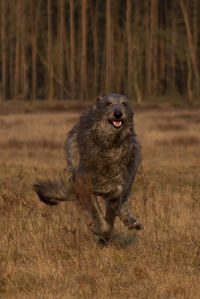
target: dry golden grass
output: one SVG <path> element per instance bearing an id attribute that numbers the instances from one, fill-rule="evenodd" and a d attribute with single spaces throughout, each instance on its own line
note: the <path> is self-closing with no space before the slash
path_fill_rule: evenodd
<path id="1" fill-rule="evenodd" d="M 136 111 L 135 123 L 137 132 L 143 147 L 143 163 L 135 182 L 132 195 L 133 202 L 132 206 L 134 213 L 144 224 L 144 230 L 140 232 L 127 231 L 123 225 L 117 220 L 112 243 L 108 246 L 103 248 L 96 245 L 87 231 L 83 218 L 72 203 L 61 204 L 57 207 L 48 207 L 38 200 L 31 187 L 36 178 L 57 175 L 65 166 L 64 142 L 67 133 L 76 121 L 78 116 L 76 112 L 66 113 L 37 113 L 0 115 L 0 297 L 5 298 L 200 298 L 200 128 L 200 111 L 187 109 L 179 110 L 168 109 L 160 110 Z"/>

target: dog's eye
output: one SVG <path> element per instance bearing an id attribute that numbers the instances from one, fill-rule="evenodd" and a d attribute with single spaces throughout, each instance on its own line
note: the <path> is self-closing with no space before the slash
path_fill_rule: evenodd
<path id="1" fill-rule="evenodd" d="M 126 102 L 122 102 L 123 107 L 124 106 L 127 106 L 127 103 Z"/>
<path id="2" fill-rule="evenodd" d="M 109 106 L 113 103 L 110 102 L 106 102 L 106 106 Z"/>

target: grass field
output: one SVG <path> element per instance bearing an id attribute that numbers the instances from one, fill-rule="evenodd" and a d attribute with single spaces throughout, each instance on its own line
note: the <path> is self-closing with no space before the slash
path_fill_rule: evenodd
<path id="1" fill-rule="evenodd" d="M 10 113 L 0 114 L 0 298 L 200 298 L 200 109 L 188 108 L 163 108 L 159 109 L 135 110 L 135 127 L 143 148 L 143 162 L 135 182 L 132 194 L 132 209 L 144 226 L 143 231 L 137 232 L 128 231 L 117 219 L 112 243 L 106 247 L 99 247 L 88 233 L 82 217 L 72 203 L 63 203 L 56 207 L 49 207 L 40 202 L 32 190 L 32 185 L 36 178 L 43 178 L 57 174 L 65 168 L 64 141 L 68 132 L 78 119 L 78 112 L 60 112 Z"/>

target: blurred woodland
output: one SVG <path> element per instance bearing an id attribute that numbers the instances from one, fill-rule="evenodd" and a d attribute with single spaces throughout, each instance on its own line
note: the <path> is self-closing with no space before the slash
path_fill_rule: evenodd
<path id="1" fill-rule="evenodd" d="M 200 97 L 200 18 L 200 0 L 194 0 L 57 0 L 0 0 L 0 100 L 15 99 L 33 100 L 38 99 L 67 99 L 88 100 L 98 95 L 112 92 L 123 93 L 138 102 L 149 101 L 154 98 L 163 97 L 180 97 L 189 101 Z"/>

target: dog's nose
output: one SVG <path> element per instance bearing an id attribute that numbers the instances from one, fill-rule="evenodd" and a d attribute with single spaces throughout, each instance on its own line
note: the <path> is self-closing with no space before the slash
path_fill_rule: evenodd
<path id="1" fill-rule="evenodd" d="M 120 110 L 116 110 L 113 114 L 115 118 L 116 119 L 120 119 L 122 116 L 123 115 L 121 111 Z"/>

